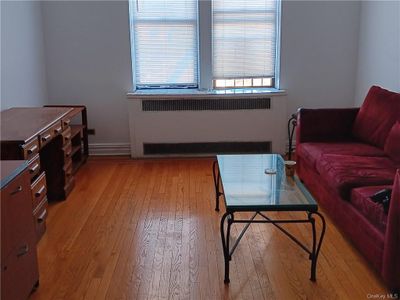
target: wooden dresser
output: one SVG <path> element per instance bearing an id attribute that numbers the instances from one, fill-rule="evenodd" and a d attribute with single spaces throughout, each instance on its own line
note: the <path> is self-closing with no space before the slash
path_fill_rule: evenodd
<path id="1" fill-rule="evenodd" d="M 1 112 L 1 160 L 27 160 L 29 177 L 31 186 L 32 208 L 37 236 L 38 241 L 45 231 L 46 227 L 47 205 L 47 200 L 61 200 L 65 199 L 72 189 L 74 185 L 74 178 L 72 174 L 72 148 L 70 138 L 70 131 L 71 133 L 69 114 L 73 111 L 73 108 L 60 107 L 54 108 L 12 108 Z"/>
<path id="2" fill-rule="evenodd" d="M 39 279 L 36 244 L 37 237 L 33 218 L 32 219 L 31 176 L 27 161 L 0 161 L 1 177 L 1 283 L 1 300 L 16 299 L 27 299 L 32 290 L 36 288 L 39 283 Z"/>

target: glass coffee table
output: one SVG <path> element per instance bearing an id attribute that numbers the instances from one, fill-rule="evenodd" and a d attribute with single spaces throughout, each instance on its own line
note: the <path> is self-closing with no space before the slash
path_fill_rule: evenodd
<path id="1" fill-rule="evenodd" d="M 279 154 L 249 154 L 247 155 L 217 155 L 217 159 L 213 165 L 213 176 L 216 194 L 216 211 L 219 211 L 219 197 L 224 196 L 226 211 L 221 218 L 220 227 L 225 266 L 224 282 L 229 284 L 229 263 L 236 248 L 251 223 L 271 223 L 307 252 L 311 261 L 311 275 L 310 280 L 315 281 L 317 261 L 326 228 L 324 217 L 318 211 L 318 205 L 297 177 L 287 177 L 285 171 L 285 162 Z M 312 244 L 310 249 L 279 224 L 284 223 L 311 223 Z M 286 212 L 293 211 L 306 213 L 303 219 L 272 219 L 267 216 L 267 212 L 278 212 L 276 211 Z M 245 223 L 246 225 L 230 247 L 230 236 L 231 226 L 235 223 Z M 249 219 L 236 219 L 234 214 L 240 212 L 254 212 Z M 323 224 L 317 241 L 317 235 L 314 215 L 318 216 Z"/>

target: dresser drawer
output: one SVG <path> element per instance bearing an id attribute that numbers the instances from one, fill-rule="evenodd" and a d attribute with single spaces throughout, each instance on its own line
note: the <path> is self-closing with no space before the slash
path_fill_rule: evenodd
<path id="1" fill-rule="evenodd" d="M 42 201 L 46 195 L 47 190 L 45 172 L 43 172 L 32 184 L 32 205 L 34 211 Z"/>
<path id="2" fill-rule="evenodd" d="M 32 210 L 30 190 L 30 178 L 26 169 L 25 171 L 16 177 L 1 190 L 1 260 L 5 259 L 12 251 L 14 249 L 19 246 L 21 240 L 24 240 L 32 231 Z"/>
<path id="3" fill-rule="evenodd" d="M 69 126 L 67 126 L 62 133 L 63 137 L 63 144 L 66 144 L 71 141 L 71 127 Z"/>
<path id="4" fill-rule="evenodd" d="M 39 142 L 37 138 L 36 138 L 32 140 L 23 145 L 22 146 L 25 160 L 28 160 L 35 156 L 39 151 Z"/>
<path id="5" fill-rule="evenodd" d="M 36 233 L 37 239 L 37 243 L 41 238 L 46 230 L 46 220 L 48 215 L 48 211 L 47 209 L 48 205 L 47 198 L 45 198 L 43 202 L 40 205 L 34 212 L 34 220 Z"/>
<path id="6" fill-rule="evenodd" d="M 28 167 L 28 171 L 30 175 L 31 180 L 31 182 L 33 178 L 39 174 L 40 170 L 40 158 L 38 153 L 29 163 Z"/>
<path id="7" fill-rule="evenodd" d="M 39 138 L 40 142 L 40 146 L 41 148 L 49 142 L 50 142 L 52 138 L 60 134 L 61 134 L 62 130 L 61 122 L 59 121 L 54 124 L 48 129 L 41 134 L 40 134 Z"/>

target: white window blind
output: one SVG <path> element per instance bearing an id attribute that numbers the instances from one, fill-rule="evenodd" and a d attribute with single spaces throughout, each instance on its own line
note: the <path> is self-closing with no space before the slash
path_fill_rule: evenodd
<path id="1" fill-rule="evenodd" d="M 135 79 L 137 88 L 144 87 L 152 87 L 157 86 L 164 87 L 181 85 L 182 86 L 197 86 L 198 68 L 197 56 L 198 51 L 197 38 L 197 0 L 130 0 L 131 28 L 131 35 L 133 32 L 133 39 L 134 53 L 132 57 L 134 59 Z"/>
<path id="2" fill-rule="evenodd" d="M 242 81 L 248 78 L 259 78 L 255 85 L 262 86 L 273 85 L 275 75 L 277 26 L 278 5 L 276 0 L 213 0 L 213 77 L 215 82 L 219 83 L 218 80 L 237 79 L 241 87 L 247 85 L 246 81 Z M 250 84 L 254 85 L 253 79 Z M 226 84 L 223 80 L 221 84 Z M 257 84 L 259 80 L 262 84 Z"/>

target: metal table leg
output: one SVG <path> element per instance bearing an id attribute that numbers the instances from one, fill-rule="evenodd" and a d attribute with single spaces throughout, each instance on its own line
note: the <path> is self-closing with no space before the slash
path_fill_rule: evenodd
<path id="1" fill-rule="evenodd" d="M 325 233 L 326 227 L 326 223 L 324 217 L 318 212 L 309 212 L 308 214 L 308 218 L 312 226 L 312 231 L 313 239 L 312 250 L 310 254 L 311 266 L 311 275 L 310 280 L 312 281 L 316 281 L 316 271 L 317 261 L 320 250 Z M 318 215 L 322 222 L 322 228 L 318 243 L 318 246 L 317 243 L 316 237 L 315 218 L 313 217 L 314 213 L 317 217 Z"/>
<path id="2" fill-rule="evenodd" d="M 234 218 L 232 213 L 228 212 L 226 212 L 223 216 L 221 220 L 220 227 L 221 238 L 222 242 L 224 257 L 225 268 L 224 281 L 226 284 L 230 282 L 229 275 L 229 262 L 231 259 L 230 251 L 229 246 L 230 234 L 231 226 L 233 222 Z M 227 219 L 227 228 L 226 235 L 224 231 L 225 225 L 224 227 L 225 219 Z"/>
<path id="3" fill-rule="evenodd" d="M 220 191 L 219 187 L 220 183 L 220 173 L 218 168 L 218 164 L 217 160 L 213 162 L 213 177 L 215 189 L 216 199 L 216 204 L 215 211 L 219 211 L 219 197 L 224 194 L 221 192 Z"/>

